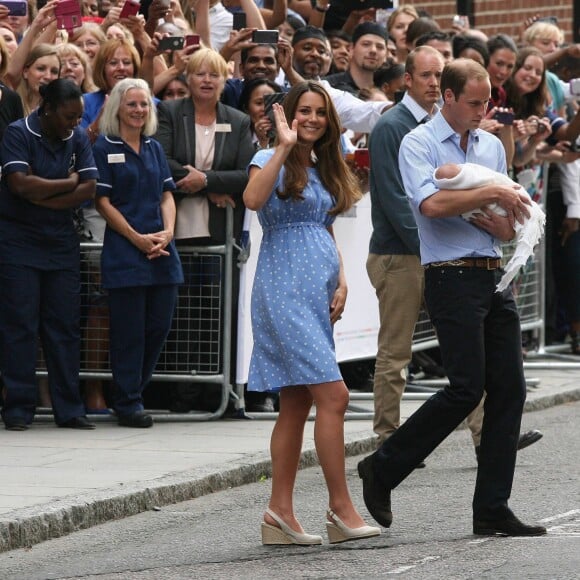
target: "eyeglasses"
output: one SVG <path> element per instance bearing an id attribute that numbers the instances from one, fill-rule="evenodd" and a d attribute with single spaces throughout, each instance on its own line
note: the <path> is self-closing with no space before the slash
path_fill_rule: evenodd
<path id="1" fill-rule="evenodd" d="M 84 41 L 79 41 L 75 43 L 76 46 L 82 49 L 89 48 L 95 48 L 100 46 L 99 42 L 95 40 L 88 40 Z"/>

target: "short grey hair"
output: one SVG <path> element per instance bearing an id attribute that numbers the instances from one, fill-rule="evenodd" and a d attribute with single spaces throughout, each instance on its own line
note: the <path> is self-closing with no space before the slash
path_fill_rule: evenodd
<path id="1" fill-rule="evenodd" d="M 155 104 L 154 104 L 149 86 L 145 80 L 133 78 L 127 78 L 118 82 L 113 88 L 104 105 L 103 112 L 99 124 L 99 130 L 101 134 L 109 136 L 120 136 L 120 126 L 118 112 L 123 98 L 128 91 L 132 89 L 139 89 L 145 91 L 149 105 L 149 113 L 141 134 L 148 136 L 155 134 L 157 130 L 158 122 Z"/>

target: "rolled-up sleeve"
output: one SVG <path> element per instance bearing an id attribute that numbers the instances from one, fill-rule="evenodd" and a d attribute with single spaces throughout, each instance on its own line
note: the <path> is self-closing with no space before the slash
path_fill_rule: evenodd
<path id="1" fill-rule="evenodd" d="M 420 208 L 422 202 L 429 197 L 436 193 L 438 189 L 435 185 L 432 177 L 434 171 L 437 166 L 436 161 L 430 150 L 424 142 L 417 138 L 416 134 L 410 133 L 403 138 L 399 152 L 399 164 L 401 175 L 407 196 L 412 206 L 417 213 L 421 213 Z"/>

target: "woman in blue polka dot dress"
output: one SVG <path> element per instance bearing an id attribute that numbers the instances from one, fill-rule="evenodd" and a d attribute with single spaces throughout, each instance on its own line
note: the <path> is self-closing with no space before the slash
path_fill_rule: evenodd
<path id="1" fill-rule="evenodd" d="M 278 144 L 274 149 L 258 151 L 250 164 L 248 185 L 244 193 L 246 207 L 257 211 L 263 234 L 252 296 L 252 323 L 254 342 L 248 385 L 249 391 L 280 391 L 280 413 L 272 434 L 272 493 L 262 526 L 262 544 L 321 544 L 321 536 L 305 533 L 294 514 L 293 495 L 305 424 L 313 402 L 316 407 L 315 444 L 329 492 L 329 508 L 326 522 L 329 539 L 332 543 L 378 535 L 381 529 L 366 525 L 352 503 L 346 482 L 344 454 L 344 418 L 349 396 L 337 365 L 333 337 L 333 326 L 343 312 L 347 290 L 339 253 L 333 237 L 332 224 L 336 215 L 350 208 L 361 197 L 357 182 L 343 160 L 340 148 L 340 124 L 332 102 L 320 84 L 308 81 L 294 86 L 286 97 L 284 107 L 274 105 Z M 289 127 L 286 118 L 294 120 Z"/>

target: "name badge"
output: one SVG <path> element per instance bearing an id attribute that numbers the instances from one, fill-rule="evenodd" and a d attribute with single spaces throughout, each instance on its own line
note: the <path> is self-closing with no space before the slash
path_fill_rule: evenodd
<path id="1" fill-rule="evenodd" d="M 119 154 L 108 154 L 107 158 L 109 164 L 121 163 L 125 163 L 125 154 L 121 153 Z"/>
<path id="2" fill-rule="evenodd" d="M 216 123 L 215 130 L 216 132 L 220 132 L 227 133 L 231 132 L 231 124 L 227 123 Z"/>

